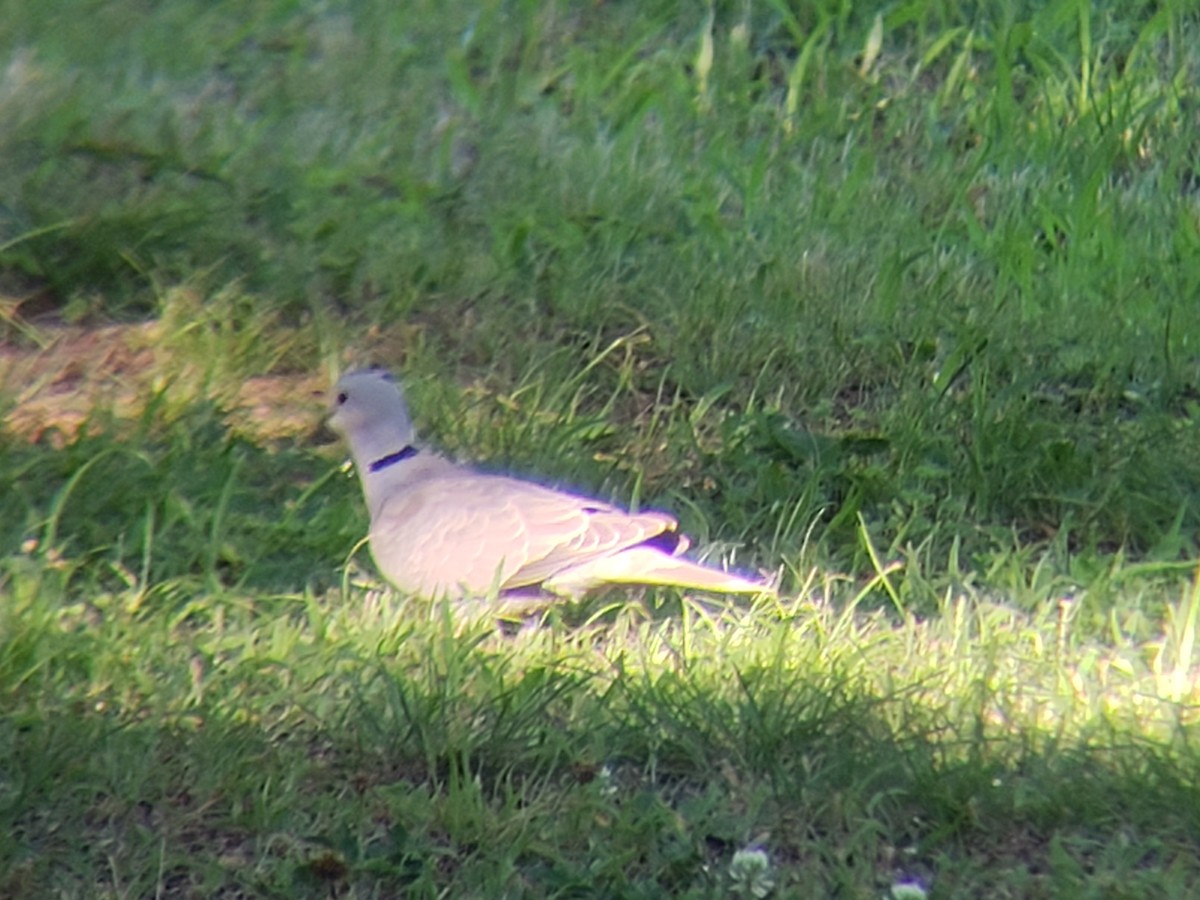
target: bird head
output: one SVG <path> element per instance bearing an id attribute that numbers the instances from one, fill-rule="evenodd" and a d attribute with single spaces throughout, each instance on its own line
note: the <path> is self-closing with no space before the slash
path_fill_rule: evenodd
<path id="1" fill-rule="evenodd" d="M 400 386 L 386 370 L 371 369 L 347 373 L 336 383 L 330 406 L 330 426 L 347 439 L 356 458 L 398 450 L 411 443 L 414 437 L 406 403 Z"/>

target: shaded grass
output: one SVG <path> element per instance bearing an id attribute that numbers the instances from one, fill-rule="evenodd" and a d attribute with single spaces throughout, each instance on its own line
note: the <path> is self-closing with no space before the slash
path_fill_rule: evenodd
<path id="1" fill-rule="evenodd" d="M 214 291 L 237 277 L 258 306 L 290 322 L 312 321 L 344 345 L 371 323 L 408 322 L 416 329 L 385 358 L 437 378 L 478 376 L 503 395 L 532 380 L 568 381 L 616 339 L 640 337 L 627 366 L 589 369 L 601 399 L 627 388 L 638 408 L 663 396 L 685 415 L 714 402 L 735 436 L 714 452 L 728 466 L 729 498 L 708 515 L 761 542 L 778 530 L 771 513 L 749 520 L 738 513 L 789 484 L 784 505 L 803 526 L 781 535 L 782 552 L 796 554 L 809 521 L 823 514 L 835 556 L 860 512 L 894 544 L 946 540 L 962 520 L 1016 527 L 1025 540 L 1065 533 L 1081 553 L 1124 546 L 1167 560 L 1194 547 L 1196 481 L 1191 416 L 1200 384 L 1194 345 L 1200 236 L 1194 212 L 1193 19 L 1182 8 L 1131 3 L 1097 16 L 1078 4 L 952 10 L 922 2 L 876 13 L 863 7 L 797 9 L 781 3 L 716 6 L 711 21 L 655 5 L 629 9 L 489 3 L 471 13 L 430 3 L 317 11 L 258 2 L 236 26 L 220 8 L 178 2 L 148 17 L 121 3 L 107 7 L 84 54 L 54 4 L 12 8 L 3 121 L 4 268 L 50 288 L 27 307 L 51 304 L 71 318 L 158 312 L 169 287 L 205 271 Z M 836 439 L 820 453 L 776 448 L 777 424 Z M 667 454 L 687 454 L 688 425 L 670 423 Z M 181 21 L 192 39 L 175 51 Z"/>

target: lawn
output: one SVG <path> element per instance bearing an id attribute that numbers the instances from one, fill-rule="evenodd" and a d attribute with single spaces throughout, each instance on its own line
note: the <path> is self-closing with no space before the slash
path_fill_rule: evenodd
<path id="1" fill-rule="evenodd" d="M 0 0 L 0 869 L 0 897 L 864 897 L 1192 897 L 1200 895 L 1200 453 L 1200 15 L 1184 2 L 644 2 L 104 2 Z M 367 517 L 343 447 L 322 429 L 326 391 L 341 370 L 383 364 L 404 376 L 420 433 L 452 455 L 616 501 L 673 511 L 705 560 L 780 579 L 779 598 L 728 600 L 665 590 L 609 592 L 521 621 L 387 591 L 362 544 Z"/>

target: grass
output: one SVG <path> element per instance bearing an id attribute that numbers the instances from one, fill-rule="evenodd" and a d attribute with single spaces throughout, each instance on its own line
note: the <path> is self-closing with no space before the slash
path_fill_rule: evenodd
<path id="1" fill-rule="evenodd" d="M 1196 786 L 1197 402 L 1200 392 L 1195 14 L 1183 3 L 1041 4 L 548 3 L 299 5 L 259 0 L 238 7 L 174 0 L 155 5 L 0 4 L 0 325 L 3 330 L 0 537 L 0 896 L 802 896 L 1191 897 L 1200 882 Z M 673 509 L 705 554 L 784 574 L 782 599 L 732 607 L 666 593 L 605 597 L 553 610 L 538 628 L 511 628 L 382 592 L 354 547 L 365 529 L 356 484 L 339 469 L 341 450 L 317 442 L 318 382 L 364 361 L 403 370 L 422 432 L 463 456 L 622 500 Z"/>

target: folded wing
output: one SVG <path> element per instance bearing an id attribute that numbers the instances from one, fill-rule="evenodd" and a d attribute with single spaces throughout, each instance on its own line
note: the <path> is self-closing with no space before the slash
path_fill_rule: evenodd
<path id="1" fill-rule="evenodd" d="M 461 470 L 414 484 L 389 496 L 371 525 L 371 549 L 383 573 L 402 589 L 424 594 L 485 593 L 494 588 L 505 590 L 537 586 L 570 569 L 593 563 L 671 532 L 668 544 L 674 546 L 676 522 L 671 516 L 656 512 L 630 514 L 610 505 L 514 479 Z"/>

